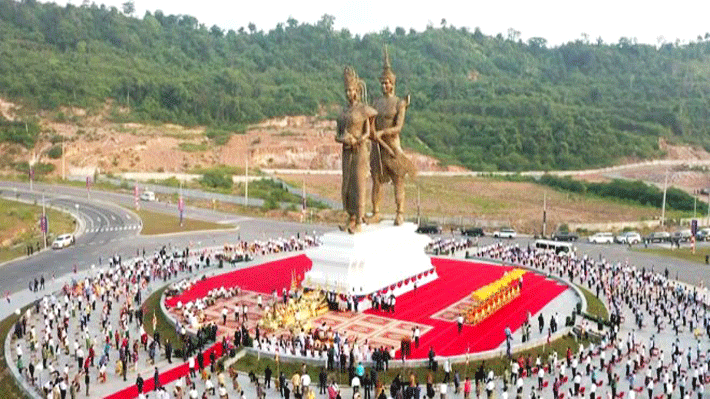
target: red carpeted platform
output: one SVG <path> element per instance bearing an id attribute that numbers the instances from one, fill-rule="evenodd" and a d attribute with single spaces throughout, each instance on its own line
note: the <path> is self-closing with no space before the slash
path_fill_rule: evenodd
<path id="1" fill-rule="evenodd" d="M 210 290 L 222 287 L 229 288 L 238 286 L 245 290 L 271 294 L 275 288 L 280 296 L 281 290 L 290 288 L 292 272 L 295 271 L 300 281 L 303 279 L 304 273 L 310 269 L 312 265 L 311 260 L 304 255 L 300 255 L 279 260 L 248 268 L 237 270 L 198 282 L 189 290 L 177 296 L 166 299 L 166 306 L 173 307 L 180 301 L 184 304 L 207 295 Z"/>
<path id="2" fill-rule="evenodd" d="M 392 313 L 370 310 L 366 312 L 401 320 L 430 325 L 435 328 L 421 337 L 419 349 L 412 348 L 411 358 L 426 358 L 431 345 L 437 355 L 449 356 L 488 350 L 496 348 L 502 344 L 505 338 L 504 330 L 507 325 L 514 331 L 522 325 L 528 313 L 534 314 L 567 288 L 541 275 L 530 272 L 524 275 L 522 288 L 520 296 L 491 316 L 475 326 L 464 325 L 461 334 L 458 333 L 456 323 L 431 318 L 432 315 L 465 297 L 474 290 L 501 277 L 505 271 L 513 268 L 446 259 L 432 258 L 432 262 L 436 267 L 439 278 L 428 284 L 398 297 L 396 303 L 396 311 Z"/>
<path id="3" fill-rule="evenodd" d="M 504 272 L 513 268 L 480 263 L 432 257 L 432 261 L 440 278 L 419 288 L 416 292 L 409 292 L 397 298 L 396 313 L 386 313 L 370 309 L 369 313 L 400 320 L 430 325 L 435 328 L 420 339 L 420 347 L 412 352 L 412 358 L 426 358 L 430 344 L 438 355 L 451 355 L 488 350 L 498 347 L 504 340 L 504 330 L 507 325 L 514 331 L 521 326 L 528 312 L 534 314 L 567 288 L 532 272 L 525 274 L 521 295 L 496 313 L 474 327 L 465 325 L 461 334 L 458 334 L 456 323 L 431 318 L 432 315 L 467 296 L 476 289 L 501 277 Z M 282 289 L 290 287 L 293 270 L 301 278 L 311 266 L 311 261 L 304 254 L 236 271 L 198 282 L 188 291 L 165 302 L 170 308 L 180 301 L 184 303 L 204 296 L 212 289 L 222 287 L 228 288 L 237 285 L 244 289 L 269 294 L 275 289 L 280 293 Z"/>
<path id="4" fill-rule="evenodd" d="M 399 320 L 430 325 L 433 329 L 421 337 L 419 348 L 412 348 L 412 358 L 426 358 L 431 345 L 437 354 L 446 356 L 477 352 L 496 348 L 502 344 L 505 338 L 505 326 L 514 331 L 522 325 L 528 313 L 534 314 L 568 288 L 533 272 L 525 273 L 520 296 L 491 316 L 475 326 L 464 325 L 462 332 L 458 333 L 456 323 L 431 318 L 434 314 L 470 295 L 474 290 L 501 277 L 505 271 L 513 268 L 480 263 L 448 259 L 432 258 L 432 263 L 436 267 L 439 279 L 397 298 L 396 311 L 392 313 L 370 310 L 366 313 Z M 290 287 L 293 270 L 301 280 L 303 275 L 311 266 L 311 261 L 304 255 L 297 256 L 231 272 L 198 282 L 189 290 L 178 296 L 169 298 L 165 303 L 170 308 L 180 301 L 185 303 L 204 296 L 212 289 L 222 287 L 229 288 L 237 285 L 246 290 L 269 294 L 275 289 L 280 293 L 282 289 Z M 186 363 L 162 373 L 160 377 L 161 384 L 167 384 L 187 374 L 188 370 Z M 110 399 L 131 399 L 138 396 L 137 389 L 134 385 L 106 397 Z M 221 355 L 221 346 L 219 342 L 205 352 L 205 365 L 209 366 L 209 351 L 214 350 Z M 144 392 L 153 390 L 153 376 L 145 376 Z"/>

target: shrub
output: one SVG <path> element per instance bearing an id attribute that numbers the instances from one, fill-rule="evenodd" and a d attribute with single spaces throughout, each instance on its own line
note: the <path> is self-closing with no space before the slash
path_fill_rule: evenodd
<path id="1" fill-rule="evenodd" d="M 203 186 L 213 188 L 220 188 L 231 189 L 233 183 L 231 174 L 226 174 L 215 170 L 211 170 L 204 173 L 200 181 Z"/>
<path id="2" fill-rule="evenodd" d="M 57 159 L 61 158 L 62 154 L 62 147 L 59 145 L 54 145 L 47 151 L 47 155 L 52 159 Z"/>

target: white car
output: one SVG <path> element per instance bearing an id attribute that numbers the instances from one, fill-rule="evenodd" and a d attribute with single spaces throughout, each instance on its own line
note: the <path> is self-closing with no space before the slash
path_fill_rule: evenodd
<path id="1" fill-rule="evenodd" d="M 588 237 L 588 239 L 587 239 L 589 243 L 599 244 L 608 243 L 613 243 L 614 241 L 614 237 L 612 233 L 610 232 L 598 232 L 600 233 L 596 233 L 593 235 Z"/>
<path id="2" fill-rule="evenodd" d="M 71 234 L 64 234 L 59 236 L 53 241 L 52 246 L 53 249 L 59 249 L 67 247 L 73 245 L 75 241 L 74 236 Z"/>
<path id="3" fill-rule="evenodd" d="M 514 229 L 508 228 L 504 228 L 493 232 L 493 237 L 496 238 L 514 238 L 518 235 L 517 234 Z"/>
<path id="4" fill-rule="evenodd" d="M 142 201 L 146 201 L 151 202 L 156 200 L 155 193 L 151 191 L 143 191 L 145 192 L 141 193 L 140 198 Z"/>
<path id="5" fill-rule="evenodd" d="M 615 237 L 615 241 L 618 243 L 625 244 L 635 244 L 640 243 L 642 239 L 639 233 L 635 232 L 625 232 Z"/>

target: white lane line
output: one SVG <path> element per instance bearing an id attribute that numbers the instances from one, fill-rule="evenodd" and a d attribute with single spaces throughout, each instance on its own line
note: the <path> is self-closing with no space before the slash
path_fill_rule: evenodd
<path id="1" fill-rule="evenodd" d="M 114 215 L 113 214 L 109 215 L 111 216 L 111 219 L 115 221 L 116 219 Z"/>

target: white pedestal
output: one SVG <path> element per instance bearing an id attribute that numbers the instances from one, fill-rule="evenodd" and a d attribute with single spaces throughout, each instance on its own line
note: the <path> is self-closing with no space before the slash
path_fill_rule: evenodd
<path id="1" fill-rule="evenodd" d="M 387 289 L 386 295 L 394 294 L 396 296 L 413 289 L 415 285 L 420 287 L 438 278 L 429 258 L 424 251 L 430 240 L 428 236 L 416 233 L 416 225 L 412 223 L 405 223 L 399 226 L 394 226 L 392 221 L 384 221 L 375 225 L 363 225 L 362 233 L 352 234 L 338 231 L 327 233 L 321 237 L 321 245 L 305 252 L 312 262 L 312 269 L 306 274 L 302 284 L 306 287 L 314 289 L 323 289 L 351 295 L 366 295 Z"/>

